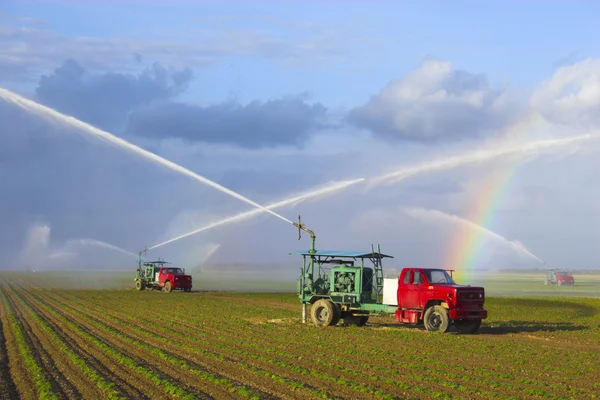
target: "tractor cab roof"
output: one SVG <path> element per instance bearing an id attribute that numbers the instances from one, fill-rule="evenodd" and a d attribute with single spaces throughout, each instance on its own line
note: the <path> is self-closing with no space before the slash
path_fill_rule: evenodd
<path id="1" fill-rule="evenodd" d="M 302 250 L 304 251 L 292 252 L 288 254 L 297 254 L 305 256 L 314 256 L 328 258 L 338 258 L 367 259 L 372 259 L 393 258 L 393 256 L 373 251 L 369 252 L 355 252 L 343 251 L 323 250 L 319 250 L 313 253 L 308 250 Z"/>

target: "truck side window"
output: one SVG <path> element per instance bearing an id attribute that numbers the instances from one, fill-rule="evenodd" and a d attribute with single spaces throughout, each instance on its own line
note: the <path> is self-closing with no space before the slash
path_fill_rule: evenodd
<path id="1" fill-rule="evenodd" d="M 404 284 L 409 284 L 411 279 L 411 277 L 413 273 L 413 271 L 408 271 L 405 275 L 404 280 Z"/>
<path id="2" fill-rule="evenodd" d="M 420 272 L 416 272 L 414 276 L 414 284 L 419 284 L 423 283 L 423 281 L 422 276 Z"/>

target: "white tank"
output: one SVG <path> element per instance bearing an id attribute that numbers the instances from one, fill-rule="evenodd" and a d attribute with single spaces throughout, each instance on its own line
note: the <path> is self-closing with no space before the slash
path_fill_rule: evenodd
<path id="1" fill-rule="evenodd" d="M 383 287 L 383 304 L 388 305 L 398 305 L 397 300 L 398 278 L 384 278 Z"/>

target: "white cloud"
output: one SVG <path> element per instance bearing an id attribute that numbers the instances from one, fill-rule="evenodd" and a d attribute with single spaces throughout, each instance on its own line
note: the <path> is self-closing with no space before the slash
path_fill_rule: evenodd
<path id="1" fill-rule="evenodd" d="M 589 58 L 578 63 L 558 68 L 553 75 L 538 86 L 531 97 L 531 105 L 538 109 L 550 121 L 555 123 L 587 128 L 600 126 L 600 59 Z"/>
<path id="2" fill-rule="evenodd" d="M 433 60 L 427 60 L 413 71 L 402 78 L 391 81 L 365 105 L 353 109 L 348 116 L 350 121 L 379 135 L 390 138 L 429 142 L 436 141 L 454 141 L 464 138 L 471 138 L 489 134 L 511 122 L 516 116 L 517 99 L 506 89 L 495 89 L 490 86 L 484 75 L 477 75 L 454 69 L 450 62 Z"/>

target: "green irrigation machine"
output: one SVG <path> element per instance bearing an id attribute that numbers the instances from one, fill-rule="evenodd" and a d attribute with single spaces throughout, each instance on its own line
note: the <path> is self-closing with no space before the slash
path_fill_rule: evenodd
<path id="1" fill-rule="evenodd" d="M 303 263 L 300 276 L 297 282 L 297 291 L 302 307 L 302 322 L 306 324 L 306 304 L 312 304 L 311 318 L 315 325 L 322 326 L 336 325 L 341 319 L 346 324 L 362 326 L 366 324 L 370 314 L 394 314 L 398 306 L 382 304 L 384 280 L 382 258 L 394 258 L 389 255 L 381 254 L 379 244 L 376 252 L 373 244 L 370 252 L 355 252 L 316 250 L 315 245 L 316 236 L 313 231 L 305 227 L 298 216 L 298 222 L 293 224 L 298 228 L 298 240 L 300 240 L 302 230 L 308 233 L 311 239 L 311 245 L 309 250 L 289 253 L 303 255 Z"/>

